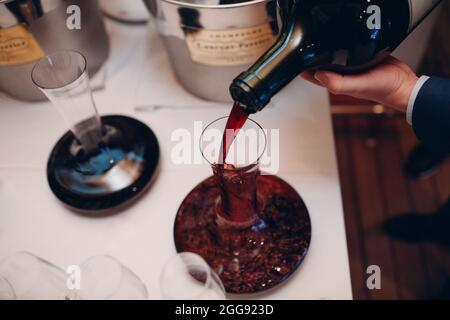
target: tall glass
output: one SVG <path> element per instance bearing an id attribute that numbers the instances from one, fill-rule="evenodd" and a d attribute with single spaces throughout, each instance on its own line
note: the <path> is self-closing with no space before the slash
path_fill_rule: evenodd
<path id="1" fill-rule="evenodd" d="M 86 58 L 79 52 L 69 50 L 57 52 L 49 55 L 37 62 L 32 72 L 32 79 L 36 86 L 43 92 L 56 108 L 76 138 L 79 145 L 87 155 L 97 150 L 102 139 L 102 125 L 93 98 L 88 75 Z"/>
<path id="2" fill-rule="evenodd" d="M 221 158 L 223 130 L 229 117 L 224 117 L 216 120 L 207 126 L 203 132 L 200 141 L 200 149 L 203 157 L 211 166 L 218 186 L 220 190 L 220 197 L 217 208 L 217 222 L 224 226 L 245 228 L 254 224 L 258 221 L 256 191 L 256 180 L 259 174 L 259 160 L 265 151 L 267 142 L 264 130 L 254 121 L 248 120 L 236 136 L 232 130 L 226 130 L 227 140 L 235 138 L 227 153 L 226 164 Z"/>
<path id="3" fill-rule="evenodd" d="M 254 121 L 248 120 L 237 136 L 229 150 L 226 163 L 219 163 L 222 144 L 223 131 L 228 118 L 224 117 L 215 121 L 205 129 L 200 140 L 200 147 L 204 158 L 212 166 L 213 176 L 202 182 L 189 193 L 180 206 L 175 223 L 175 242 L 178 252 L 192 252 L 202 256 L 221 279 L 227 292 L 234 293 L 253 293 L 271 288 L 287 279 L 298 267 L 305 256 L 310 243 L 311 227 L 308 211 L 302 199 L 290 185 L 276 176 L 260 174 L 259 162 L 266 148 L 266 136 L 263 129 Z"/>

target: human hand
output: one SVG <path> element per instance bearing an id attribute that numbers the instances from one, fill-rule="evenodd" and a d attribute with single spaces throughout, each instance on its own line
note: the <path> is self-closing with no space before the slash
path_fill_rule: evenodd
<path id="1" fill-rule="evenodd" d="M 406 111 L 410 97 L 418 78 L 409 66 L 392 57 L 388 57 L 384 62 L 372 69 L 361 74 L 351 75 L 342 75 L 337 73 L 325 71 L 305 72 L 300 75 L 305 79 L 326 88 L 333 94 L 346 95 L 361 99 L 373 101 L 398 110 L 406 113 Z"/>

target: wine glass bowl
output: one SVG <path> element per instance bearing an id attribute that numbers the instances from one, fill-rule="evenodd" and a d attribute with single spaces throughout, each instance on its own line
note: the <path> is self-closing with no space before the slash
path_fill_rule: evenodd
<path id="1" fill-rule="evenodd" d="M 80 267 L 81 271 L 81 287 L 78 293 L 78 298 L 84 300 L 146 300 L 148 297 L 148 292 L 146 286 L 134 272 L 125 266 L 114 257 L 107 255 L 97 255 L 89 258 L 82 263 Z"/>
<path id="2" fill-rule="evenodd" d="M 225 300 L 225 290 L 217 274 L 211 269 L 203 258 L 193 253 L 187 252 L 183 252 L 171 258 L 164 267 L 160 277 L 160 286 L 162 295 L 165 299 L 176 300 Z"/>
<path id="3" fill-rule="evenodd" d="M 47 261 L 28 252 L 18 252 L 5 258 L 0 261 L 0 299 L 38 300 L 64 300 L 67 298 L 66 275 L 62 269 Z"/>
<path id="4" fill-rule="evenodd" d="M 0 275 L 0 300 L 15 300 L 16 298 L 16 296 L 13 288 L 7 279 Z"/>

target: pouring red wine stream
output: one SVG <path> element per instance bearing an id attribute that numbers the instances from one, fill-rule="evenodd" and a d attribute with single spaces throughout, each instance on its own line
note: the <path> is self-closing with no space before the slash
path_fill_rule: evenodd
<path id="1" fill-rule="evenodd" d="M 225 165 L 227 156 L 231 146 L 233 142 L 242 128 L 246 122 L 249 116 L 249 114 L 245 112 L 245 109 L 241 106 L 239 102 L 235 102 L 229 117 L 223 134 L 221 150 L 218 163 Z"/>

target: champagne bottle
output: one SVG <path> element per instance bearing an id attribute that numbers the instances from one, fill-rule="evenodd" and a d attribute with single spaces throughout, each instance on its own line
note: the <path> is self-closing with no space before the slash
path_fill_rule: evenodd
<path id="1" fill-rule="evenodd" d="M 249 114 L 262 110 L 276 94 L 300 73 L 306 70 L 322 69 L 345 73 L 356 73 L 374 66 L 392 52 L 442 0 L 279 0 L 279 11 L 282 22 L 281 32 L 276 42 L 254 65 L 234 79 L 230 87 L 230 95 L 244 107 Z"/>

